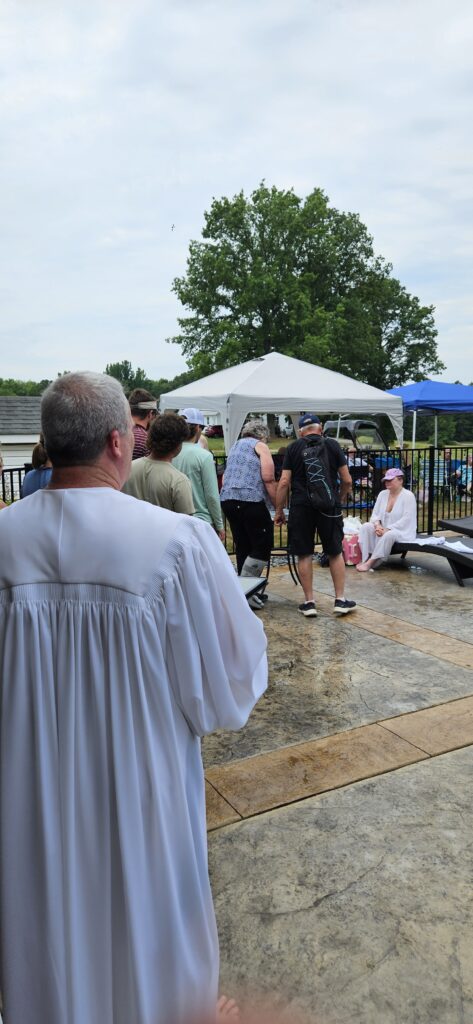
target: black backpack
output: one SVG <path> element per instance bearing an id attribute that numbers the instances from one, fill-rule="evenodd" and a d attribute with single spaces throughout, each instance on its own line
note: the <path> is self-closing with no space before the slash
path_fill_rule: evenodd
<path id="1" fill-rule="evenodd" d="M 307 438 L 306 445 L 302 453 L 306 474 L 307 493 L 313 507 L 317 510 L 328 515 L 333 514 L 337 499 L 331 480 L 329 458 L 325 439 L 319 435 L 312 435 Z"/>

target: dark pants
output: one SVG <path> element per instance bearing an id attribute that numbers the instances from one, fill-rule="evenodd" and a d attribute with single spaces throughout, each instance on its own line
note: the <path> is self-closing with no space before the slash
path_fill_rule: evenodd
<path id="1" fill-rule="evenodd" d="M 269 561 L 273 544 L 273 523 L 265 502 L 240 502 L 233 500 L 222 501 L 222 508 L 231 528 L 235 546 L 238 574 L 240 575 L 244 562 L 248 556 L 262 561 Z"/>

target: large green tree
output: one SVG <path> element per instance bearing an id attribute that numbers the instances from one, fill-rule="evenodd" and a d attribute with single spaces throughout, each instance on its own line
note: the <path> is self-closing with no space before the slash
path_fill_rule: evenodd
<path id="1" fill-rule="evenodd" d="M 173 288 L 188 314 L 178 320 L 182 332 L 171 340 L 180 344 L 196 377 L 275 350 L 342 372 L 384 389 L 443 370 L 437 354 L 433 306 L 423 306 L 392 275 L 392 266 L 374 252 L 372 238 L 356 214 L 341 212 L 331 206 L 324 192 L 317 188 L 305 199 L 263 183 L 247 198 L 242 191 L 234 197 L 214 200 L 206 215 L 201 241 L 191 241 L 185 275 L 173 281 Z"/>

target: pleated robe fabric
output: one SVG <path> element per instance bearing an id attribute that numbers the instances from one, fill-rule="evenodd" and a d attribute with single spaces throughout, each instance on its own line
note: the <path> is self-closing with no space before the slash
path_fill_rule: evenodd
<path id="1" fill-rule="evenodd" d="M 218 943 L 207 869 L 204 784 L 199 737 L 218 728 L 240 729 L 267 683 L 264 630 L 241 594 L 230 560 L 212 529 L 200 521 L 163 510 L 108 488 L 42 490 L 3 511 L 0 520 L 0 653 L 2 669 L 0 701 L 0 980 L 6 1024 L 188 1024 L 199 1014 L 214 1014 L 218 979 Z"/>

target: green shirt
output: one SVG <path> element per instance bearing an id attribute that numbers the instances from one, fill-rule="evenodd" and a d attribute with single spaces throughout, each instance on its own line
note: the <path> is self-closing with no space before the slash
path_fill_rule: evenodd
<path id="1" fill-rule="evenodd" d="M 192 492 L 189 480 L 184 474 L 180 472 L 169 462 L 151 459 L 150 457 L 143 457 L 133 461 L 130 475 L 122 490 L 127 494 L 175 512 L 193 515 L 195 510 L 192 499 Z"/>
<path id="2" fill-rule="evenodd" d="M 198 444 L 187 442 L 182 445 L 181 453 L 173 459 L 173 466 L 186 475 L 190 481 L 196 516 L 213 526 L 218 530 L 223 530 L 223 521 L 218 488 L 215 464 L 212 454 L 204 449 Z"/>

